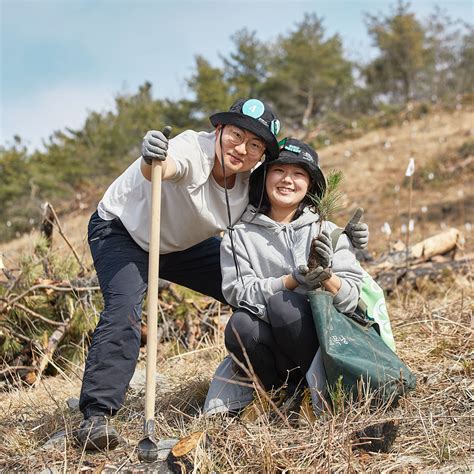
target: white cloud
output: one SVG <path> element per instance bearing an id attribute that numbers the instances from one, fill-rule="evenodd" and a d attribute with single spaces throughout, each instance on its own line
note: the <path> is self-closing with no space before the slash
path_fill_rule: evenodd
<path id="1" fill-rule="evenodd" d="M 42 91 L 32 98 L 19 102 L 5 101 L 2 105 L 2 122 L 0 128 L 0 144 L 10 143 L 15 133 L 21 137 L 30 150 L 37 148 L 42 149 L 42 139 L 46 139 L 56 130 L 62 130 L 66 127 L 74 129 L 81 128 L 89 112 L 94 111 L 100 112 L 114 109 L 114 97 L 118 88 L 110 85 L 91 85 L 81 86 L 68 84 Z"/>

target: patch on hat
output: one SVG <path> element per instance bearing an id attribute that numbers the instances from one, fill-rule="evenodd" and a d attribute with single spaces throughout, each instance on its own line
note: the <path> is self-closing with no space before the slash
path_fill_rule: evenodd
<path id="1" fill-rule="evenodd" d="M 242 113 L 246 115 L 256 119 L 260 118 L 263 114 L 265 110 L 265 106 L 264 105 L 260 100 L 256 99 L 249 99 L 243 104 L 242 109 Z"/>
<path id="2" fill-rule="evenodd" d="M 308 152 L 304 151 L 303 151 L 299 156 L 307 161 L 311 163 L 314 163 L 314 159 Z"/>
<path id="3" fill-rule="evenodd" d="M 301 151 L 301 147 L 292 144 L 288 144 L 283 147 L 284 149 L 292 152 L 296 154 L 299 154 Z"/>
<path id="4" fill-rule="evenodd" d="M 281 125 L 279 120 L 277 118 L 270 123 L 270 129 L 274 136 L 275 134 L 275 136 L 279 133 Z"/>

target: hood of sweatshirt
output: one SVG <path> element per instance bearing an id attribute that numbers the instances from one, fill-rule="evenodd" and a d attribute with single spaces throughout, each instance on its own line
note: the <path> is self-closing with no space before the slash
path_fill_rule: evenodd
<path id="1" fill-rule="evenodd" d="M 303 211 L 301 215 L 295 220 L 289 223 L 282 223 L 276 222 L 264 214 L 258 213 L 257 215 L 256 208 L 252 205 L 248 205 L 241 218 L 241 222 L 264 227 L 277 231 L 281 231 L 285 228 L 290 228 L 294 230 L 297 230 L 303 227 L 319 221 L 319 215 L 313 212 L 307 206 Z"/>

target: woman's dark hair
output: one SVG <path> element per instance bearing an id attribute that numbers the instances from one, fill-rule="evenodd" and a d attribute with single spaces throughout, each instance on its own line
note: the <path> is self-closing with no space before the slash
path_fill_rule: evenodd
<path id="1" fill-rule="evenodd" d="M 267 164 L 263 164 L 251 173 L 249 183 L 249 203 L 256 208 L 258 213 L 268 214 L 271 207 L 265 187 L 266 174 L 272 163 L 271 161 Z M 325 189 L 325 185 L 318 181 L 313 179 L 308 169 L 307 171 L 310 177 L 310 184 L 307 193 L 299 205 L 292 220 L 297 219 L 302 213 L 305 208 L 312 205 L 312 201 L 308 195 L 309 194 L 316 196 L 322 197 Z M 305 169 L 307 167 L 301 166 Z"/>

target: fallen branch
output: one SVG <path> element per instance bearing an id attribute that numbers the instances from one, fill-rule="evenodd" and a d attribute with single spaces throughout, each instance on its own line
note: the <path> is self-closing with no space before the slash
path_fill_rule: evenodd
<path id="1" fill-rule="evenodd" d="M 20 309 L 28 314 L 33 317 L 39 319 L 45 323 L 57 326 L 61 326 L 65 323 L 61 322 L 55 321 L 45 317 L 40 314 L 17 302 L 13 302 L 6 305 L 6 309 L 7 309 L 12 306 L 16 307 Z"/>
<path id="2" fill-rule="evenodd" d="M 64 336 L 69 328 L 72 318 L 68 318 L 60 327 L 52 333 L 50 337 L 45 351 L 42 356 L 40 361 L 37 367 L 36 378 L 34 384 L 35 388 L 39 383 L 43 372 L 51 360 L 53 355 Z"/>
<path id="3" fill-rule="evenodd" d="M 459 229 L 451 228 L 449 230 L 426 239 L 412 246 L 410 250 L 410 256 L 414 259 L 421 259 L 425 261 L 437 255 L 442 255 L 455 249 L 460 237 Z"/>
<path id="4" fill-rule="evenodd" d="M 372 273 L 375 274 L 379 272 L 402 266 L 406 267 L 407 257 L 411 265 L 414 265 L 425 262 L 438 255 L 442 255 L 455 250 L 457 248 L 460 235 L 459 229 L 451 228 L 451 229 L 426 239 L 412 246 L 408 250 L 393 251 L 383 255 L 372 263 Z"/>
<path id="5" fill-rule="evenodd" d="M 55 223 L 57 226 L 59 233 L 66 243 L 72 252 L 75 258 L 80 266 L 81 270 L 80 274 L 85 274 L 86 270 L 78 254 L 73 246 L 65 234 L 63 230 L 58 217 L 53 206 L 49 202 L 45 202 L 45 220 L 43 221 L 42 228 L 48 229 L 45 221 L 50 223 L 51 225 Z M 47 238 L 50 244 L 52 239 L 52 229 L 49 229 L 49 235 L 46 233 Z"/>
<path id="6" fill-rule="evenodd" d="M 37 284 L 29 288 L 19 295 L 10 300 L 4 298 L 0 298 L 0 300 L 5 303 L 4 307 L 0 309 L 0 312 L 2 312 L 8 307 L 20 300 L 30 293 L 36 290 L 43 289 L 49 289 L 54 291 L 67 292 L 75 292 L 96 291 L 101 290 L 99 286 L 86 287 L 64 286 L 59 286 L 47 284 Z"/>
<path id="7" fill-rule="evenodd" d="M 2 376 L 5 374 L 6 374 L 20 370 L 31 369 L 31 367 L 29 366 L 24 365 L 20 365 L 18 366 L 10 366 L 4 369 L 0 370 L 0 376 Z"/>

